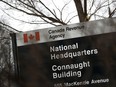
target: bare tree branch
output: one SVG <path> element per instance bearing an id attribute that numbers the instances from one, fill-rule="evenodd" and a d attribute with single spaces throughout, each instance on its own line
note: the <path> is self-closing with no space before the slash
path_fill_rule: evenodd
<path id="1" fill-rule="evenodd" d="M 71 1 L 71 0 L 69 2 L 65 4 L 61 10 L 60 14 L 61 18 L 59 18 L 63 21 L 62 15 L 65 8 Z"/>
<path id="2" fill-rule="evenodd" d="M 60 24 L 65 25 L 67 24 L 60 20 L 42 1 L 39 1 L 55 18 L 47 16 L 40 11 L 33 7 L 34 6 L 29 5 L 22 1 L 22 0 L 17 0 L 22 3 L 25 8 L 26 8 L 25 6 L 26 6 L 30 8 L 27 8 L 28 10 L 30 10 L 31 12 L 27 12 L 26 10 L 23 9 L 20 9 L 21 8 L 16 7 L 4 1 L 1 1 L 9 6 L 19 11 L 20 11 L 27 14 L 27 15 L 32 15 L 32 16 L 40 17 L 41 18 L 44 19 L 45 22 L 47 22 L 47 21 L 45 21 L 45 19 L 47 19 L 53 22 L 50 22 L 50 25 L 51 23 L 60 23 Z M 38 14 L 38 13 L 40 13 Z M 44 18 L 46 18 L 44 19 Z M 55 18 L 56 18 L 56 19 Z M 48 22 L 49 23 L 49 22 Z"/>
<path id="3" fill-rule="evenodd" d="M 4 13 L 15 20 L 17 20 L 25 23 L 32 24 L 37 24 L 35 25 L 40 24 L 48 24 L 46 22 L 42 21 L 34 22 L 36 21 L 31 22 L 22 20 L 14 17 L 9 14 L 3 10 L 1 9 Z"/>
<path id="4" fill-rule="evenodd" d="M 56 6 L 58 5 L 56 5 L 54 0 L 52 0 L 52 2 L 55 7 L 55 8 L 52 9 L 47 6 L 44 2 L 41 1 L 43 0 L 12 0 L 14 1 L 13 3 L 6 0 L 1 0 L 1 2 L 5 3 L 7 5 L 12 8 L 17 10 L 28 15 L 39 18 L 37 22 L 30 22 L 22 20 L 17 18 L 13 18 L 13 15 L 12 17 L 13 19 L 18 20 L 22 22 L 33 24 L 46 24 L 46 23 L 56 26 L 60 24 L 61 25 L 67 25 L 67 23 L 70 23 L 73 18 L 77 17 L 77 15 L 72 15 L 72 17 L 69 17 L 69 16 L 70 12 L 69 14 L 68 12 L 66 17 L 62 17 L 64 16 L 63 13 L 65 11 L 66 5 L 67 7 L 72 0 L 69 0 L 69 2 L 65 3 L 63 7 L 61 9 Z M 77 12 L 80 22 L 89 21 L 91 17 L 95 14 L 96 14 L 103 8 L 108 6 L 109 4 L 109 6 L 114 2 L 116 2 L 116 1 L 112 1 L 111 3 L 107 4 L 107 0 L 99 1 L 100 2 L 95 2 L 95 0 L 92 0 L 91 2 L 91 6 L 87 1 L 89 0 L 83 0 L 84 1 L 82 5 L 82 0 L 77 0 L 73 0 L 75 4 L 77 11 Z M 113 7 L 109 15 L 109 17 L 113 17 L 114 13 L 115 15 L 115 10 Z M 48 13 L 50 15 L 47 15 L 47 11 Z M 57 11 L 59 12 L 57 15 Z M 40 5 L 41 7 L 38 6 Z M 46 12 L 43 11 L 45 10 Z M 60 17 L 59 15 L 60 13 Z M 43 8 L 45 9 L 42 9 Z M 93 10 L 94 9 L 96 10 Z M 78 19 L 77 20 L 78 22 Z M 40 21 L 41 20 L 43 21 Z"/>
<path id="5" fill-rule="evenodd" d="M 64 21 L 64 22 L 68 23 L 66 22 L 68 21 L 73 17 L 69 18 L 69 16 L 75 12 L 75 11 L 69 13 L 68 13 Z M 74 16 L 76 16 L 75 14 Z M 77 16 L 78 16 L 78 15 L 77 14 Z"/>
<path id="6" fill-rule="evenodd" d="M 84 13 L 87 18 L 87 0 L 84 0 Z"/>
<path id="7" fill-rule="evenodd" d="M 96 0 L 93 0 L 90 8 L 89 9 L 90 12 L 93 7 L 95 2 L 95 1 Z"/>
<path id="8" fill-rule="evenodd" d="M 72 17 L 67 21 L 67 24 L 74 18 L 78 16 L 79 15 L 76 15 Z"/>
<path id="9" fill-rule="evenodd" d="M 86 16 L 83 10 L 83 9 L 82 5 L 81 0 L 74 0 L 77 10 L 80 22 L 82 22 L 86 21 Z"/>
<path id="10" fill-rule="evenodd" d="M 16 32 L 22 32 L 22 31 L 20 31 L 2 22 L 0 22 L 0 24 L 2 24 L 4 26 L 8 27 L 8 28 L 6 28 L 9 31 L 13 30 L 13 31 L 16 31 Z M 10 28 L 11 30 L 9 30 Z M 9 29 L 8 29 L 9 28 Z"/>
<path id="11" fill-rule="evenodd" d="M 101 18 L 106 18 L 106 17 L 96 14 L 93 15 L 100 17 Z"/>
<path id="12" fill-rule="evenodd" d="M 19 11 L 20 11 L 29 15 L 38 16 L 42 16 L 40 15 L 39 15 L 31 13 L 28 12 L 18 8 L 4 1 L 1 1 L 4 3 L 13 8 L 18 10 Z"/>
<path id="13" fill-rule="evenodd" d="M 50 22 L 45 19 L 41 17 L 41 19 L 45 21 L 45 22 L 55 26 L 58 26 L 52 22 Z"/>
<path id="14" fill-rule="evenodd" d="M 52 2 L 58 11 L 61 12 L 60 10 L 56 5 L 53 0 L 52 1 Z"/>
<path id="15" fill-rule="evenodd" d="M 90 14 L 89 19 L 101 9 L 104 7 L 108 7 L 107 6 L 112 4 L 114 2 L 116 2 L 116 1 L 112 1 L 111 3 L 103 5 L 99 5 L 94 12 Z M 104 1 L 104 3 L 105 3 L 105 2 Z M 103 4 L 103 3 L 102 2 L 102 4 Z"/>
<path id="16" fill-rule="evenodd" d="M 44 4 L 41 0 L 39 0 L 42 5 L 54 16 L 57 20 L 59 20 L 55 14 Z"/>
<path id="17" fill-rule="evenodd" d="M 109 18 L 111 18 L 116 12 L 116 8 L 114 8 L 114 10 L 109 14 Z"/>

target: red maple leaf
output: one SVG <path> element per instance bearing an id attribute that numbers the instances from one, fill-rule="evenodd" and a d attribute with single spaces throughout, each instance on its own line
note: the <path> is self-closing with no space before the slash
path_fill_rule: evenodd
<path id="1" fill-rule="evenodd" d="M 30 34 L 29 37 L 30 40 L 33 40 L 34 39 L 34 35 Z"/>

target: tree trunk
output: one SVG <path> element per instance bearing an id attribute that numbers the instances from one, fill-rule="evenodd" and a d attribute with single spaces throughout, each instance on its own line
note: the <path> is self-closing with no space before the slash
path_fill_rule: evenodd
<path id="1" fill-rule="evenodd" d="M 81 0 L 74 0 L 74 2 L 76 6 L 77 12 L 79 17 L 79 21 L 82 22 L 88 21 L 87 18 L 87 2 L 88 1 L 84 0 L 84 11 L 82 5 Z"/>

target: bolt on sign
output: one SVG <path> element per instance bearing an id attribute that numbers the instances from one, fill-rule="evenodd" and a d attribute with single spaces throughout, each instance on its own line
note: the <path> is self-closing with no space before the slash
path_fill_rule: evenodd
<path id="1" fill-rule="evenodd" d="M 19 87 L 115 87 L 116 85 L 116 18 L 110 18 L 108 19 L 99 20 L 97 21 L 87 22 L 76 24 L 61 26 L 53 28 L 42 29 L 31 31 L 21 33 L 17 33 L 12 36 L 13 40 L 14 48 L 14 53 L 16 61 L 17 66 L 16 67 L 18 77 L 18 81 L 17 83 Z"/>

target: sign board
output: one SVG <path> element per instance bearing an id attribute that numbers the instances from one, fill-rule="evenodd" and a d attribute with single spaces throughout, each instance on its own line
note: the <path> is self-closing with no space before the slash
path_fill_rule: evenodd
<path id="1" fill-rule="evenodd" d="M 115 87 L 116 85 L 116 32 L 116 18 L 111 18 L 113 19 L 107 19 L 96 21 L 82 23 L 63 26 L 61 26 L 53 28 L 43 29 L 32 31 L 22 33 L 18 33 L 17 32 L 16 37 L 17 59 L 19 75 L 19 86 L 22 87 Z"/>

